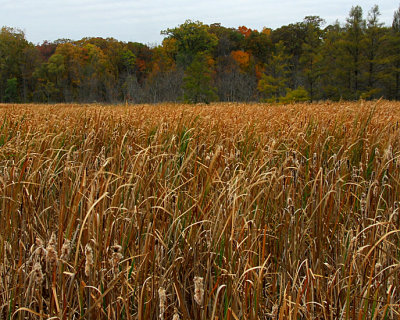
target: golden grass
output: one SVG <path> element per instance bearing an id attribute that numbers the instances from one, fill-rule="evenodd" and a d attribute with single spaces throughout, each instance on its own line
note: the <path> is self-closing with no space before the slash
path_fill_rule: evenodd
<path id="1" fill-rule="evenodd" d="M 280 319 L 392 319 L 399 316 L 400 246 L 399 226 L 400 162 L 400 103 L 380 101 L 374 102 L 305 104 L 280 106 L 249 104 L 105 106 L 91 105 L 0 105 L 0 319 Z"/>

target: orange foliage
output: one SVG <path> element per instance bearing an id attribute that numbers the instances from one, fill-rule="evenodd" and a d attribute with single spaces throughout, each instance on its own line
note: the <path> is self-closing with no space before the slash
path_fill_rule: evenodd
<path id="1" fill-rule="evenodd" d="M 146 69 L 146 62 L 142 59 L 138 58 L 136 61 L 137 68 L 140 72 L 144 72 Z"/>
<path id="2" fill-rule="evenodd" d="M 262 33 L 268 36 L 268 38 L 271 34 L 272 30 L 271 28 L 264 27 L 262 31 Z"/>
<path id="3" fill-rule="evenodd" d="M 257 64 L 255 67 L 255 73 L 258 80 L 260 80 L 265 70 L 265 67 L 261 64 Z"/>
<path id="4" fill-rule="evenodd" d="M 238 31 L 246 37 L 248 37 L 251 33 L 253 30 L 244 26 L 239 26 L 238 29 Z"/>
<path id="5" fill-rule="evenodd" d="M 249 67 L 250 59 L 250 54 L 246 52 L 241 50 L 236 50 L 238 51 L 232 51 L 231 54 L 233 58 L 240 67 L 242 69 L 246 69 Z"/>

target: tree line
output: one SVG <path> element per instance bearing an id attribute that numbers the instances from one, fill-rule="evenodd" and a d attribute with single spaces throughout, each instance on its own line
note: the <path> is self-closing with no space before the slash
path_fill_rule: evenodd
<path id="1" fill-rule="evenodd" d="M 42 102 L 47 103 L 62 102 L 155 103 L 169 101 L 183 101 L 192 103 L 218 101 L 243 101 L 290 102 L 295 101 L 375 99 L 381 97 L 400 100 L 400 8 L 394 12 L 392 26 L 386 26 L 380 22 L 380 8 L 376 5 L 364 16 L 361 6 L 352 7 L 345 22 L 328 25 L 319 16 L 306 16 L 303 21 L 283 26 L 276 29 L 265 28 L 260 31 L 245 27 L 227 28 L 218 23 L 207 25 L 201 22 L 188 20 L 179 26 L 162 31 L 164 38 L 161 45 L 151 46 L 135 42 L 124 42 L 111 38 L 86 38 L 76 41 L 61 39 L 35 45 L 27 40 L 21 30 L 3 26 L 0 33 L 0 102 Z"/>

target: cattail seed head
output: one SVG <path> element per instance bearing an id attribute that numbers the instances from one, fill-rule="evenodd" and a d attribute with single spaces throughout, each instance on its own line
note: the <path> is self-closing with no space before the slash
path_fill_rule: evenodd
<path id="1" fill-rule="evenodd" d="M 57 245 L 57 241 L 56 234 L 53 232 L 50 238 L 48 245 L 51 246 L 56 247 Z"/>
<path id="2" fill-rule="evenodd" d="M 43 246 L 44 243 L 43 242 L 40 238 L 36 237 L 35 241 L 35 245 L 39 247 L 42 246 Z"/>
<path id="3" fill-rule="evenodd" d="M 360 202 L 360 206 L 362 214 L 364 211 L 365 213 L 366 205 L 366 194 L 364 193 L 363 192 L 361 198 Z"/>
<path id="4" fill-rule="evenodd" d="M 160 287 L 158 291 L 159 297 L 159 304 L 160 312 L 159 316 L 161 320 L 165 319 L 164 318 L 165 308 L 167 300 L 166 295 L 166 290 L 162 287 Z"/>
<path id="5" fill-rule="evenodd" d="M 314 167 L 315 165 L 316 167 L 317 157 L 317 153 L 313 153 L 312 163 Z"/>
<path id="6" fill-rule="evenodd" d="M 46 261 L 47 265 L 49 266 L 49 270 L 53 270 L 51 269 L 56 265 L 58 258 L 57 252 L 53 246 L 48 246 L 46 250 L 47 250 Z"/>
<path id="7" fill-rule="evenodd" d="M 88 242 L 85 247 L 85 256 L 86 260 L 85 265 L 85 275 L 88 276 L 90 275 L 90 270 L 93 265 L 93 250 L 89 244 Z"/>
<path id="8" fill-rule="evenodd" d="M 57 264 L 58 256 L 56 248 L 56 238 L 55 233 L 52 233 L 52 234 L 47 247 L 46 250 L 46 261 L 48 269 L 48 271 L 53 269 L 56 264 Z"/>
<path id="9" fill-rule="evenodd" d="M 294 215 L 294 206 L 293 201 L 291 197 L 288 197 L 287 200 L 287 211 L 292 215 Z"/>
<path id="10" fill-rule="evenodd" d="M 109 263 L 110 263 L 114 272 L 117 271 L 118 266 L 120 262 L 123 257 L 122 253 L 121 255 L 122 247 L 120 246 L 121 245 L 115 244 L 111 247 L 112 255 L 111 253 L 111 258 L 109 259 Z"/>
<path id="11" fill-rule="evenodd" d="M 386 150 L 385 149 L 384 155 L 384 159 L 385 161 L 389 160 L 393 158 L 393 150 L 391 145 L 390 144 Z"/>
<path id="12" fill-rule="evenodd" d="M 177 309 L 175 306 L 174 310 L 174 314 L 172 320 L 180 320 L 179 314 Z"/>
<path id="13" fill-rule="evenodd" d="M 35 245 L 32 246 L 30 250 L 31 251 L 31 255 L 29 259 L 29 261 L 32 261 L 33 263 L 37 262 L 41 262 L 46 260 L 47 255 L 47 251 L 44 247 L 43 245 L 43 241 L 39 238 L 36 238 L 35 241 Z M 35 247 L 36 245 L 36 249 Z"/>
<path id="14" fill-rule="evenodd" d="M 195 290 L 194 299 L 197 304 L 201 306 L 203 304 L 204 294 L 204 288 L 203 277 L 199 277 L 195 276 L 194 279 Z"/>
<path id="15" fill-rule="evenodd" d="M 32 272 L 32 276 L 34 281 L 38 286 L 42 284 L 44 277 L 42 270 L 42 267 L 40 263 L 38 262 L 36 262 L 33 267 Z"/>
<path id="16" fill-rule="evenodd" d="M 61 256 L 60 258 L 66 262 L 70 254 L 71 250 L 71 241 L 69 239 L 65 239 L 61 249 Z"/>

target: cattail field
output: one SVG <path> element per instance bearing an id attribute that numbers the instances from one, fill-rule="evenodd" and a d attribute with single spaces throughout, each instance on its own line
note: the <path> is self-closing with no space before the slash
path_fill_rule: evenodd
<path id="1" fill-rule="evenodd" d="M 207 105 L 182 105 L 178 104 L 106 106 L 100 105 L 0 105 L 0 319 L 194 319 L 397 319 L 400 315 L 400 103 L 386 101 L 350 102 L 281 105 L 224 103 Z"/>

